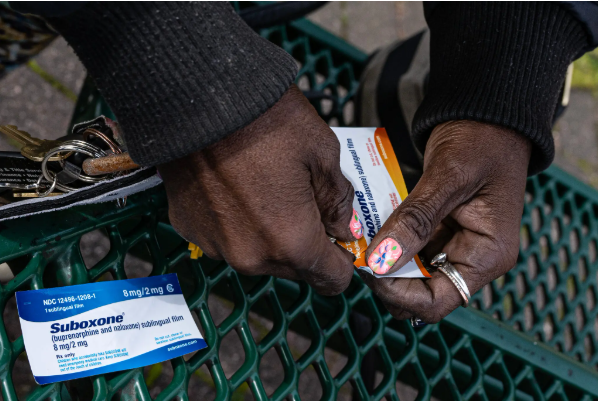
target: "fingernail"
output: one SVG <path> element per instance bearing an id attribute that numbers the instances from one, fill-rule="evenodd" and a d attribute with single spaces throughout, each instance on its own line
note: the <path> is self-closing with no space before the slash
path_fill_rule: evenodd
<path id="1" fill-rule="evenodd" d="M 377 274 L 384 274 L 389 271 L 402 254 L 402 248 L 393 238 L 386 238 L 377 246 L 368 259 L 368 266 Z"/>
<path id="2" fill-rule="evenodd" d="M 350 225 L 350 229 L 352 233 L 356 239 L 360 239 L 363 235 L 363 226 L 355 209 L 353 209 L 353 215 L 351 219 Z"/>

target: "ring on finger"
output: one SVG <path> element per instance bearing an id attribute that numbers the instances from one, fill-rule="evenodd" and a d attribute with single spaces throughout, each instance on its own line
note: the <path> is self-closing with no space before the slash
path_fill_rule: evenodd
<path id="1" fill-rule="evenodd" d="M 463 307 L 468 307 L 470 298 L 471 296 L 467 285 L 462 276 L 453 265 L 448 262 L 446 253 L 440 253 L 431 260 L 430 264 L 448 277 L 458 290 L 463 300 Z M 413 328 L 419 328 L 427 324 L 419 318 L 415 317 L 411 317 L 410 322 Z"/>
<path id="2" fill-rule="evenodd" d="M 431 265 L 436 268 L 447 276 L 455 286 L 463 299 L 463 307 L 467 307 L 469 305 L 469 301 L 471 297 L 469 290 L 465 281 L 462 276 L 454 266 L 448 261 L 445 253 L 441 253 L 432 258 Z"/>

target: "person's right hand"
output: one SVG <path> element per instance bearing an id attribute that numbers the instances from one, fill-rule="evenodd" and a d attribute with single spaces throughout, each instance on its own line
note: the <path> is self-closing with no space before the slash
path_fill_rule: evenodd
<path id="1" fill-rule="evenodd" d="M 447 255 L 448 260 L 461 275 L 472 295 L 493 280 L 503 275 L 515 266 L 519 249 L 519 235 L 528 168 L 532 149 L 531 141 L 519 133 L 503 127 L 471 121 L 451 121 L 439 125 L 434 129 L 427 143 L 424 156 L 424 173 L 415 188 L 393 212 L 369 245 L 366 255 L 369 267 L 376 273 L 383 275 L 397 271 L 418 253 L 428 261 L 441 252 Z M 358 273 L 396 319 L 419 318 L 428 323 L 435 323 L 463 304 L 464 300 L 449 277 L 437 270 L 430 279 L 378 277 L 365 273 Z"/>
<path id="2" fill-rule="evenodd" d="M 297 87 L 293 85 L 274 106 L 253 122 L 215 144 L 178 160 L 159 166 L 159 171 L 164 181 L 169 203 L 169 214 L 172 225 L 184 238 L 196 244 L 211 258 L 224 259 L 238 272 L 248 275 L 267 275 L 296 280 L 305 280 L 320 293 L 329 295 L 341 293 L 349 284 L 353 271 L 353 256 L 329 240 L 328 234 L 340 240 L 349 241 L 361 236 L 360 225 L 349 225 L 355 220 L 352 205 L 354 194 L 353 187 L 340 170 L 340 145 L 335 135 L 319 116 Z"/>

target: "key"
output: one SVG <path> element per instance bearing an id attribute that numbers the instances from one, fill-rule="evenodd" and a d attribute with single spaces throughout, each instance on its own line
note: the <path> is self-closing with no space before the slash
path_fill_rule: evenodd
<path id="1" fill-rule="evenodd" d="M 41 196 L 35 192 L 13 192 L 13 194 L 12 194 L 14 198 L 40 198 Z M 52 192 L 43 196 L 45 197 L 49 197 L 61 195 L 62 195 L 66 194 L 62 192 Z"/>
<path id="2" fill-rule="evenodd" d="M 41 162 L 48 151 L 60 145 L 61 142 L 56 140 L 46 140 L 34 138 L 28 133 L 26 131 L 20 130 L 14 125 L 4 125 L 0 127 L 0 132 L 19 142 L 22 146 L 20 150 L 22 155 L 29 159 L 37 162 Z M 51 161 L 57 161 L 65 159 L 70 156 L 72 152 L 64 153 L 58 154 L 49 159 Z"/>
<path id="3" fill-rule="evenodd" d="M 37 184 L 33 183 L 34 184 L 25 184 L 6 182 L 0 182 L 0 189 L 4 189 L 23 190 L 30 190 L 35 189 L 37 188 Z"/>

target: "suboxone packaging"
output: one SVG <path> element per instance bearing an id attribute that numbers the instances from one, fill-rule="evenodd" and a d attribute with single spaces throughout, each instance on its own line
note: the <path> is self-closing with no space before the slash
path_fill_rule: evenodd
<path id="1" fill-rule="evenodd" d="M 35 380 L 40 385 L 146 366 L 187 354 L 208 346 L 199 331 L 187 306 L 176 273 L 157 276 L 126 280 L 109 281 L 54 288 L 17 292 L 16 298 L 25 347 Z"/>
<path id="2" fill-rule="evenodd" d="M 366 248 L 391 214 L 407 196 L 407 189 L 398 162 L 384 128 L 338 128 L 332 127 L 341 145 L 341 169 L 346 178 L 351 182 L 355 190 L 354 209 L 358 213 L 362 223 L 364 236 L 359 240 L 348 242 L 337 242 L 343 247 L 354 254 L 356 258 L 355 266 L 378 277 L 424 278 L 430 275 L 417 256 L 393 274 L 377 275 L 368 267 L 365 258 Z"/>

